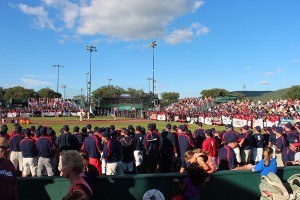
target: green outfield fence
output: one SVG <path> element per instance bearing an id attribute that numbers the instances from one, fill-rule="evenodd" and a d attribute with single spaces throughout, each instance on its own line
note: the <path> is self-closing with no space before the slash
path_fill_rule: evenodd
<path id="1" fill-rule="evenodd" d="M 96 199 L 111 200 L 117 199 L 128 200 L 141 200 L 145 192 L 150 189 L 159 189 L 164 195 L 166 200 L 170 200 L 172 195 L 180 192 L 178 184 L 173 182 L 174 178 L 184 179 L 185 174 L 170 173 L 172 174 L 143 174 L 135 175 L 113 176 L 103 176 L 96 179 L 95 186 L 96 186 L 95 193 Z M 211 180 L 202 192 L 201 200 L 236 200 L 234 199 L 252 200 L 259 199 L 260 193 L 258 186 L 260 182 L 260 174 L 249 171 L 219 171 L 212 175 Z M 62 199 L 66 194 L 70 185 L 69 181 L 67 179 L 58 177 L 39 177 L 37 178 L 18 178 L 18 195 L 20 200 L 35 200 Z M 293 167 L 278 168 L 278 175 L 284 182 L 292 175 L 296 173 L 300 173 L 300 166 L 291 166 Z"/>

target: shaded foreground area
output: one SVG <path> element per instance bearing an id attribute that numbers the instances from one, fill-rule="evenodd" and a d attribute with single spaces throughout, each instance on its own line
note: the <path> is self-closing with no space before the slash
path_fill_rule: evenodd
<path id="1" fill-rule="evenodd" d="M 180 192 L 178 184 L 171 181 L 175 178 L 183 179 L 184 174 L 170 173 L 172 174 L 147 174 L 135 175 L 113 176 L 103 176 L 96 179 L 95 186 L 96 186 L 95 193 L 96 199 L 116 199 L 141 200 L 145 192 L 151 189 L 159 189 L 164 195 L 166 200 L 171 199 L 171 196 Z M 249 171 L 219 171 L 212 175 L 211 180 L 202 193 L 202 199 L 207 200 L 220 199 L 224 200 L 235 199 L 239 199 L 250 200 L 259 199 L 260 195 L 259 187 L 260 181 L 260 174 Z M 38 178 L 18 178 L 18 194 L 20 200 L 35 199 L 39 200 L 56 199 L 62 199 L 67 193 L 70 184 L 67 179 L 58 177 L 42 177 Z M 278 175 L 284 182 L 292 175 L 300 172 L 300 166 L 291 166 L 293 167 L 278 168 Z"/>

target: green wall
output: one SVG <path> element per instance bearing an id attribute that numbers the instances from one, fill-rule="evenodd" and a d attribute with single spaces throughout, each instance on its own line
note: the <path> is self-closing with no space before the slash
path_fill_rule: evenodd
<path id="1" fill-rule="evenodd" d="M 175 178 L 181 179 L 186 175 L 180 174 L 144 174 L 140 175 L 108 176 L 104 176 L 97 178 L 95 191 L 96 199 L 104 199 L 141 200 L 144 193 L 150 189 L 159 189 L 165 196 L 166 200 L 170 199 L 173 194 L 181 192 L 179 191 L 178 184 L 171 181 Z M 221 200 L 237 199 L 250 200 L 259 199 L 260 192 L 258 187 L 260 182 L 260 174 L 249 171 L 220 171 L 213 174 L 211 180 L 202 192 L 202 200 L 210 200 L 223 199 Z M 53 178 L 45 177 L 39 178 L 18 178 L 18 191 L 19 199 L 29 200 L 40 199 L 46 200 L 49 199 L 62 199 L 66 194 L 70 185 L 69 181 L 67 179 L 58 177 Z M 278 176 L 285 181 L 292 175 L 296 173 L 300 173 L 300 169 L 299 165 L 294 167 L 278 168 Z"/>

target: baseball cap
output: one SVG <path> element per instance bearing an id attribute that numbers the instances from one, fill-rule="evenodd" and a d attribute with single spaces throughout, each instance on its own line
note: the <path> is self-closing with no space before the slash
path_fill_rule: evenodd
<path id="1" fill-rule="evenodd" d="M 113 130 L 115 130 L 115 126 L 114 125 L 110 125 L 110 129 Z"/>
<path id="2" fill-rule="evenodd" d="M 174 124 L 172 127 L 173 130 L 176 130 L 177 128 L 176 124 L 175 126 Z"/>
<path id="3" fill-rule="evenodd" d="M 141 126 L 139 125 L 135 127 L 137 128 L 136 129 L 137 131 L 141 131 Z"/>
<path id="4" fill-rule="evenodd" d="M 64 131 L 69 131 L 69 126 L 68 125 L 64 125 L 63 128 Z"/>
<path id="5" fill-rule="evenodd" d="M 167 125 L 166 123 L 166 128 L 171 129 L 171 124 L 169 122 Z"/>
<path id="6" fill-rule="evenodd" d="M 75 132 L 79 132 L 80 128 L 78 126 L 74 126 L 73 131 Z"/>
<path id="7" fill-rule="evenodd" d="M 153 124 L 151 123 L 150 124 L 149 123 L 147 127 L 149 130 L 153 130 Z"/>
<path id="8" fill-rule="evenodd" d="M 110 136 L 112 137 L 116 136 L 117 132 L 113 130 L 113 131 L 110 132 Z M 127 129 L 128 133 L 130 132 L 128 131 Z M 126 132 L 125 133 L 126 135 Z"/>
<path id="9" fill-rule="evenodd" d="M 203 123 L 202 122 L 198 122 L 198 126 L 203 126 Z"/>
<path id="10" fill-rule="evenodd" d="M 39 130 L 40 134 L 46 134 L 47 132 L 47 128 L 43 127 L 42 126 Z"/>
<path id="11" fill-rule="evenodd" d="M 232 125 L 231 124 L 227 124 L 226 123 L 225 128 L 232 128 Z"/>
<path id="12" fill-rule="evenodd" d="M 204 132 L 211 137 L 212 136 L 213 136 L 212 130 L 210 129 L 208 129 Z"/>
<path id="13" fill-rule="evenodd" d="M 255 129 L 256 130 L 259 132 L 261 131 L 261 127 L 260 126 L 256 126 Z"/>
<path id="14" fill-rule="evenodd" d="M 292 137 L 289 139 L 289 143 L 292 144 L 297 147 L 300 146 L 300 143 L 296 137 Z"/>
<path id="15" fill-rule="evenodd" d="M 108 132 L 106 131 L 102 133 L 102 137 L 110 138 L 111 134 Z"/>
<path id="16" fill-rule="evenodd" d="M 246 125 L 242 127 L 244 130 L 249 130 L 249 127 Z"/>
<path id="17" fill-rule="evenodd" d="M 224 137 L 225 141 L 229 143 L 236 142 L 238 141 L 238 136 L 236 134 L 232 133 L 227 133 Z"/>
<path id="18" fill-rule="evenodd" d="M 181 131 L 185 131 L 186 130 L 186 126 L 185 125 L 181 125 L 178 127 Z"/>
<path id="19" fill-rule="evenodd" d="M 87 124 L 86 127 L 87 129 L 91 129 L 92 128 L 91 124 Z"/>
<path id="20" fill-rule="evenodd" d="M 291 129 L 293 129 L 293 126 L 289 121 L 286 125 L 285 123 L 285 127 Z"/>
<path id="21" fill-rule="evenodd" d="M 296 122 L 294 125 L 298 127 L 300 127 L 300 122 Z"/>
<path id="22" fill-rule="evenodd" d="M 277 127 L 276 130 L 277 133 L 282 134 L 283 132 L 283 128 L 281 127 Z"/>

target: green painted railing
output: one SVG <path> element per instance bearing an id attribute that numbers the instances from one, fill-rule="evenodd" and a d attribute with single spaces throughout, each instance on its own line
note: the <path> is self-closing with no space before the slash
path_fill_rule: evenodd
<path id="1" fill-rule="evenodd" d="M 107 200 L 105 199 L 141 200 L 145 192 L 150 189 L 159 189 L 164 195 L 166 200 L 170 200 L 172 195 L 180 192 L 178 184 L 173 182 L 174 177 L 175 178 L 183 179 L 185 175 L 171 173 L 173 174 L 149 174 L 135 175 L 113 176 L 103 176 L 96 179 L 95 186 L 95 195 L 96 199 Z M 236 199 L 251 200 L 259 199 L 260 193 L 258 186 L 260 182 L 260 174 L 249 171 L 220 171 L 213 174 L 211 180 L 201 194 L 201 200 L 215 200 L 219 199 L 224 200 L 232 200 Z M 18 194 L 20 200 L 43 200 L 52 199 L 56 200 L 61 199 L 66 195 L 70 184 L 67 179 L 58 177 L 42 177 L 38 178 L 18 178 Z M 295 166 L 293 167 L 278 168 L 278 175 L 284 182 L 292 175 L 296 173 L 300 173 L 300 166 Z"/>

